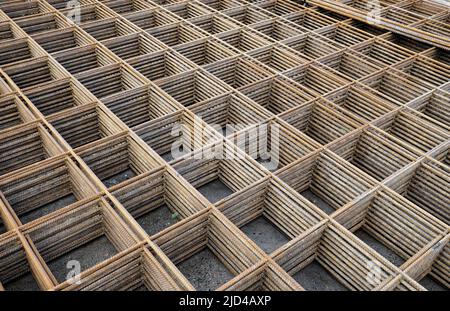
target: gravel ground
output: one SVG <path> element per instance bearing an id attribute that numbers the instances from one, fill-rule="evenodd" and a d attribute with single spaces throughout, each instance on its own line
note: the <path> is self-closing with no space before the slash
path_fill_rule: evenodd
<path id="1" fill-rule="evenodd" d="M 218 179 L 215 180 L 197 189 L 200 193 L 212 203 L 218 202 L 220 200 L 228 196 L 233 193 L 227 186 Z"/>
<path id="2" fill-rule="evenodd" d="M 305 290 L 314 291 L 345 291 L 348 289 L 341 284 L 326 270 L 316 261 L 313 262 L 297 273 L 293 277 Z"/>
<path id="3" fill-rule="evenodd" d="M 262 249 L 269 254 L 271 253 L 289 241 L 289 238 L 270 222 L 261 216 L 240 228 L 241 230 Z"/>
<path id="4" fill-rule="evenodd" d="M 40 289 L 37 283 L 30 272 L 8 283 L 4 284 L 3 285 L 6 291 L 39 291 Z"/>
<path id="5" fill-rule="evenodd" d="M 220 261 L 209 249 L 206 248 L 176 266 L 179 267 L 178 268 L 197 290 L 205 291 L 210 290 L 214 290 L 234 277 L 234 276 Z"/>
<path id="6" fill-rule="evenodd" d="M 391 250 L 377 240 L 362 229 L 361 229 L 355 232 L 356 236 L 372 248 L 388 260 L 397 266 L 400 266 L 406 261 Z"/>
<path id="7" fill-rule="evenodd" d="M 146 287 L 145 285 L 142 285 L 140 286 L 133 290 L 136 291 L 149 291 Z"/>
<path id="8" fill-rule="evenodd" d="M 308 190 L 306 190 L 301 193 L 300 194 L 308 200 L 314 204 L 318 207 L 323 211 L 328 214 L 330 214 L 334 212 L 336 210 L 333 208 L 327 203 L 319 197 L 313 193 L 309 188 Z"/>
<path id="9" fill-rule="evenodd" d="M 109 188 L 116 185 L 120 183 L 136 176 L 136 175 L 131 169 L 127 169 L 127 170 L 108 178 L 103 180 L 102 181 L 107 188 Z"/>
<path id="10" fill-rule="evenodd" d="M 176 223 L 180 219 L 176 214 L 172 214 L 166 205 L 160 207 L 136 219 L 141 226 L 150 236 L 155 234 L 170 226 L 171 225 Z"/>
<path id="11" fill-rule="evenodd" d="M 172 156 L 172 152 L 170 151 L 166 153 L 161 155 L 161 157 L 164 161 L 169 162 L 173 160 L 174 158 Z"/>
<path id="12" fill-rule="evenodd" d="M 106 237 L 102 236 L 48 263 L 47 263 L 50 269 L 58 281 L 61 282 L 65 281 L 66 277 L 70 270 L 66 266 L 68 261 L 73 260 L 78 260 L 81 266 L 81 270 L 83 271 L 117 254 L 116 250 Z"/>
<path id="13" fill-rule="evenodd" d="M 447 291 L 447 289 L 443 286 L 437 282 L 435 281 L 430 277 L 427 277 L 427 276 L 423 278 L 419 283 L 427 289 L 427 290 L 432 291 Z"/>
<path id="14" fill-rule="evenodd" d="M 73 195 L 68 195 L 56 201 L 55 201 L 45 205 L 28 213 L 24 214 L 20 216 L 20 219 L 23 224 L 25 224 L 32 221 L 49 214 L 55 211 L 74 203 L 77 201 L 76 197 Z"/>
<path id="15" fill-rule="evenodd" d="M 58 282 L 62 282 L 66 280 L 66 277 L 70 270 L 66 266 L 68 261 L 73 260 L 78 260 L 81 266 L 81 270 L 83 271 L 117 254 L 116 250 L 106 237 L 102 236 L 62 256 L 47 263 L 50 269 Z M 28 273 L 9 283 L 3 284 L 6 290 L 17 291 L 34 291 L 39 290 L 39 288 L 31 273 Z"/>

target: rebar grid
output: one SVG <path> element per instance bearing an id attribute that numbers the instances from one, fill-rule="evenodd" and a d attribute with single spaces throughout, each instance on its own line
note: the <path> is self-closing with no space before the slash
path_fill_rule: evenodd
<path id="1" fill-rule="evenodd" d="M 419 41 L 446 49 L 448 51 L 450 48 L 450 41 L 448 20 L 450 9 L 448 5 L 426 0 L 378 0 L 374 1 L 370 0 L 306 0 L 312 5 L 317 5 L 324 9 L 328 9 L 339 14 L 365 22 L 394 32 Z"/>
<path id="2" fill-rule="evenodd" d="M 80 0 L 81 14 L 78 24 L 68 17 L 67 0 L 36 0 L 32 1 L 3 1 L 0 7 L 0 288 L 8 290 L 11 281 L 28 274 L 40 290 L 195 290 L 194 282 L 183 274 L 180 264 L 203 250 L 209 250 L 230 273 L 229 279 L 208 289 L 229 290 L 304 290 L 301 278 L 293 278 L 313 262 L 318 263 L 344 287 L 351 290 L 427 290 L 419 283 L 428 275 L 446 289 L 450 287 L 450 229 L 449 224 L 450 152 L 450 76 L 449 53 L 440 46 L 449 36 L 448 28 L 439 26 L 449 13 L 425 1 L 384 1 L 383 18 L 395 18 L 399 24 L 436 33 L 431 45 L 417 45 L 414 41 L 316 7 L 305 7 L 288 0 L 249 1 L 231 0 L 150 1 L 146 0 Z M 101 238 L 111 245 L 110 252 L 69 280 L 52 260 Z M 244 233 L 244 225 L 263 217 L 287 237 L 287 241 L 274 249 L 266 249 Z M 263 126 L 279 129 L 279 136 L 258 137 L 258 146 L 266 150 L 270 159 L 278 158 L 277 166 L 267 166 L 258 149 L 251 149 L 252 141 L 239 140 Z M 140 217 L 167 207 L 172 221 L 149 233 Z M 231 191 L 218 198 L 207 198 L 200 187 L 219 180 Z M 393 261 L 365 242 L 369 235 L 397 256 Z M 358 10 L 366 1 L 351 1 Z M 121 179 L 110 179 L 125 170 Z M 378 275 L 371 279 L 374 264 Z M 271 146 L 279 146 L 278 155 Z"/>

